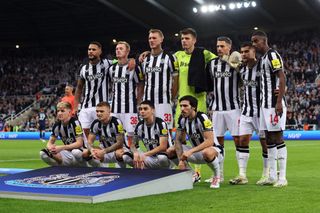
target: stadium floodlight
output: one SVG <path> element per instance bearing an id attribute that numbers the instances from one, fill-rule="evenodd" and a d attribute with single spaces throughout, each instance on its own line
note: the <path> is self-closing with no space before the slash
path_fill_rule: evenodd
<path id="1" fill-rule="evenodd" d="M 246 8 L 250 7 L 250 2 L 244 2 L 244 8 Z"/>
<path id="2" fill-rule="evenodd" d="M 242 8 L 243 4 L 242 6 L 242 2 L 238 2 L 236 5 L 238 9 Z"/>
<path id="3" fill-rule="evenodd" d="M 206 13 L 208 12 L 208 6 L 205 5 L 201 7 L 201 12 Z"/>
<path id="4" fill-rule="evenodd" d="M 21 47 L 18 45 L 19 44 L 15 45 L 16 49 L 19 49 Z"/>
<path id="5" fill-rule="evenodd" d="M 229 5 L 229 9 L 234 10 L 236 7 L 237 6 L 233 3 L 230 3 Z"/>
<path id="6" fill-rule="evenodd" d="M 113 43 L 117 43 L 117 40 L 115 39 L 112 40 Z"/>
<path id="7" fill-rule="evenodd" d="M 198 10 L 195 6 L 193 9 L 194 14 L 195 13 L 199 12 L 198 11 Z"/>
<path id="8" fill-rule="evenodd" d="M 174 34 L 176 38 L 177 37 L 180 35 L 177 33 Z"/>
<path id="9" fill-rule="evenodd" d="M 258 27 L 254 27 L 254 30 L 258 30 L 259 28 Z"/>
<path id="10" fill-rule="evenodd" d="M 252 1 L 246 0 L 241 1 L 239 0 L 240 1 L 231 2 L 227 4 L 212 4 L 206 5 L 208 4 L 202 4 L 201 7 L 198 8 L 194 7 L 193 10 L 194 13 L 197 13 L 198 11 L 202 13 L 214 13 L 212 12 L 223 10 L 223 11 L 228 10 L 242 9 L 245 8 L 256 7 L 257 5 L 256 1 Z"/>
<path id="11" fill-rule="evenodd" d="M 215 6 L 213 5 L 209 5 L 208 8 L 209 13 L 210 12 L 214 12 L 215 10 Z"/>

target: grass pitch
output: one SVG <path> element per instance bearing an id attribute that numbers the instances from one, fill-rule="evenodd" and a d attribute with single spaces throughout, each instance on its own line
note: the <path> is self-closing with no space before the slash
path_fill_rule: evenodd
<path id="1" fill-rule="evenodd" d="M 87 204 L 41 201 L 10 199 L 0 199 L 0 212 L 4 213 L 7 212 L 59 212 L 63 213 L 68 212 L 110 212 L 114 213 L 119 212 L 191 212 L 215 212 L 219 213 L 224 212 L 288 212 L 292 213 L 301 212 L 320 212 L 320 187 L 318 182 L 320 181 L 320 165 L 319 161 L 320 145 L 320 141 L 286 141 L 288 152 L 287 178 L 289 183 L 288 187 L 279 189 L 268 186 L 256 186 L 255 182 L 260 178 L 262 170 L 262 164 L 261 149 L 258 141 L 251 142 L 250 147 L 250 156 L 247 174 L 249 181 L 248 185 L 235 186 L 228 184 L 228 180 L 237 175 L 238 168 L 235 157 L 235 149 L 232 141 L 227 141 L 226 146 L 225 175 L 225 180 L 220 189 L 214 190 L 209 188 L 209 184 L 203 182 L 195 184 L 193 190 L 170 193 L 96 204 Z M 34 169 L 48 166 L 39 159 L 39 150 L 46 145 L 38 140 L 33 141 L 29 140 L 22 141 L 14 140 L 2 140 L 0 143 L 0 168 L 27 168 Z M 209 169 L 206 165 L 202 165 L 201 171 L 203 180 L 210 177 L 211 173 Z"/>

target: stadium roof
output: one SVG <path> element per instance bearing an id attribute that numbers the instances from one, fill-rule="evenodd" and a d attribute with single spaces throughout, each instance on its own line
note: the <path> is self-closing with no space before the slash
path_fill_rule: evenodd
<path id="1" fill-rule="evenodd" d="M 192 13 L 192 7 L 199 7 L 201 3 L 226 3 L 230 0 L 217 0 L 213 1 L 207 0 L 134 0 L 9 0 L 1 2 L 0 13 L 0 22 L 1 26 L 0 41 L 1 45 L 18 42 L 30 42 L 49 43 L 53 41 L 84 41 L 96 39 L 124 38 L 142 38 L 150 28 L 158 28 L 163 30 L 166 36 L 172 36 L 184 27 L 192 27 L 196 29 L 200 36 L 208 36 L 221 33 L 241 33 L 247 31 L 252 31 L 253 27 L 258 27 L 265 30 L 276 29 L 289 29 L 310 26 L 317 26 L 320 21 L 320 0 L 256 0 L 258 7 L 229 11 L 218 11 L 212 14 Z"/>

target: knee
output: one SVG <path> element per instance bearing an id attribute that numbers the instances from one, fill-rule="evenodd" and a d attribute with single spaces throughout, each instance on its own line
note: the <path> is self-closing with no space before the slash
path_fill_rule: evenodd
<path id="1" fill-rule="evenodd" d="M 239 145 L 242 146 L 248 146 L 249 145 L 250 137 L 251 136 L 241 136 L 239 139 Z"/>
<path id="2" fill-rule="evenodd" d="M 174 147 L 169 147 L 171 148 L 168 148 L 166 152 L 169 159 L 171 159 L 176 158 L 176 154 L 175 149 Z"/>
<path id="3" fill-rule="evenodd" d="M 129 154 L 131 153 L 124 153 L 122 156 L 122 158 L 124 163 L 129 165 L 132 166 L 133 166 L 133 157 Z"/>
<path id="4" fill-rule="evenodd" d="M 45 151 L 41 150 L 39 153 L 41 159 L 43 160 L 48 158 L 49 157 L 47 153 Z"/>
<path id="5" fill-rule="evenodd" d="M 78 161 L 82 160 L 82 156 L 83 152 L 81 150 L 77 149 L 73 149 L 71 152 L 73 156 L 74 156 L 77 161 Z"/>
<path id="6" fill-rule="evenodd" d="M 203 158 L 207 161 L 211 161 L 214 157 L 218 156 L 218 152 L 217 152 L 212 148 L 207 148 L 203 150 L 202 155 L 203 153 Z"/>
<path id="7" fill-rule="evenodd" d="M 167 156 L 165 155 L 158 155 L 157 158 L 158 156 L 159 164 L 160 166 L 165 168 L 168 167 L 169 167 L 169 160 Z"/>

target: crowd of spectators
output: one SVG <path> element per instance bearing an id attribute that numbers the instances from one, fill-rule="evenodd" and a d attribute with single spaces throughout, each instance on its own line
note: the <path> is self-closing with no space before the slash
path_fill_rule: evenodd
<path id="1" fill-rule="evenodd" d="M 17 113 L 34 101 L 39 99 L 39 94 L 54 94 L 55 99 L 51 100 L 47 103 L 42 103 L 47 109 L 47 113 L 52 117 L 54 117 L 54 105 L 63 94 L 63 89 L 65 84 L 71 84 L 75 85 L 79 70 L 80 65 L 86 61 L 86 49 L 69 49 L 65 53 L 62 49 L 59 53 L 50 54 L 50 51 L 45 52 L 39 51 L 32 52 L 32 54 L 26 53 L 13 54 L 10 56 L 1 56 L 0 65 L 0 120 L 9 115 Z M 318 31 L 302 31 L 284 35 L 280 35 L 272 33 L 269 42 L 273 48 L 277 49 L 283 58 L 287 81 L 287 86 L 286 99 L 288 106 L 287 124 L 289 129 L 311 129 L 320 128 L 320 35 Z M 147 41 L 145 40 L 131 42 L 131 57 L 135 57 L 141 52 L 148 49 Z M 165 41 L 165 49 L 172 51 L 179 49 L 179 40 Z M 215 52 L 214 47 L 214 39 L 210 40 L 199 40 L 199 44 Z M 31 127 L 35 118 L 30 117 L 29 124 L 24 123 L 22 129 L 29 130 L 30 123 Z M 114 51 L 105 51 L 105 57 L 112 58 Z M 48 125 L 49 127 L 55 119 L 52 118 Z"/>

